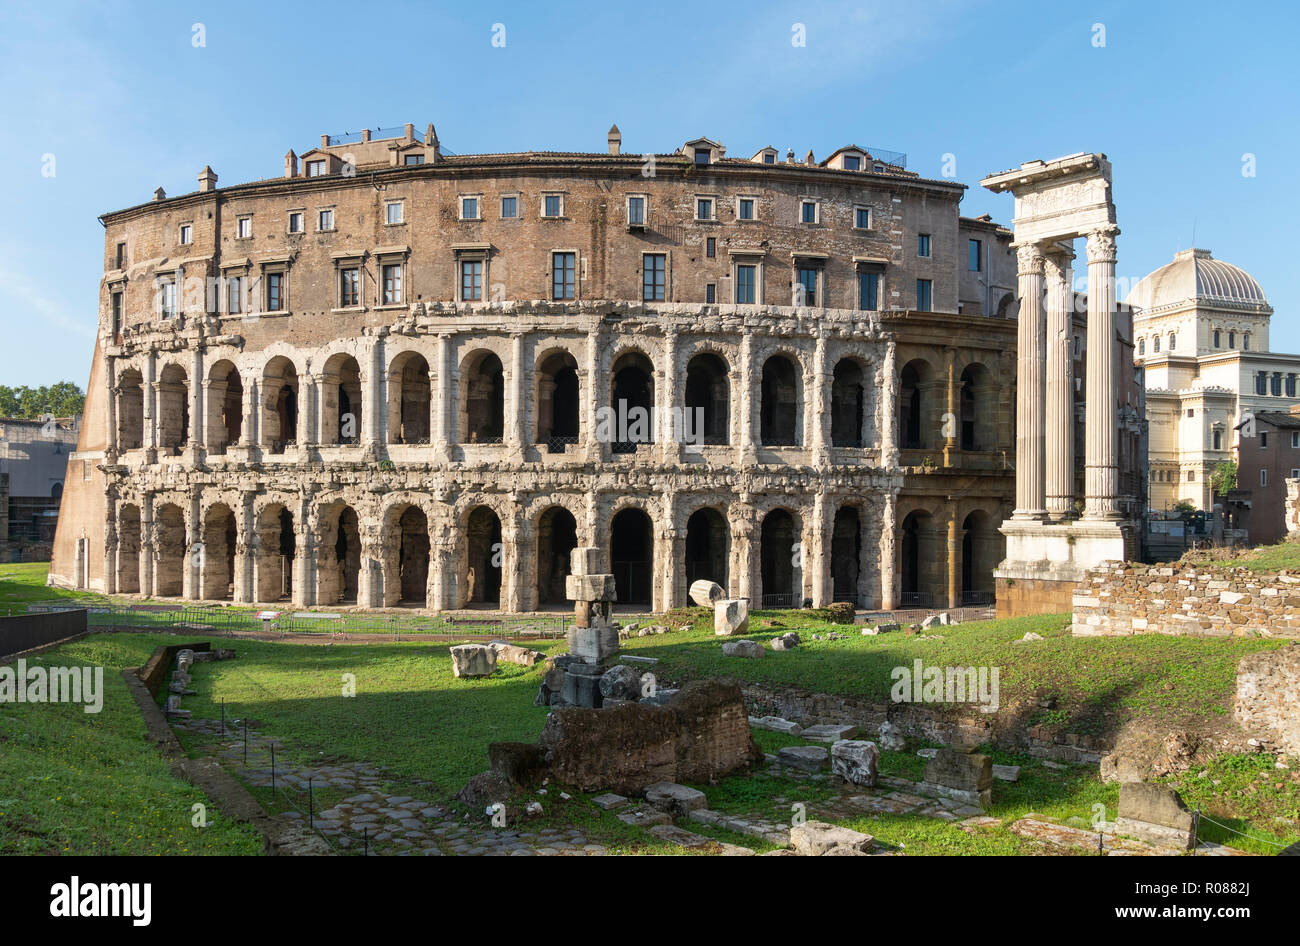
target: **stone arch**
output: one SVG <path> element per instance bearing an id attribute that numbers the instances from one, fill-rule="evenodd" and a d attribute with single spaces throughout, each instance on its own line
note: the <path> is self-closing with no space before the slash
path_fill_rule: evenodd
<path id="1" fill-rule="evenodd" d="M 142 524 L 140 507 L 132 502 L 119 506 L 117 528 L 118 541 L 117 562 L 117 592 L 127 594 L 137 594 L 141 592 L 140 571 L 141 530 Z"/>
<path id="2" fill-rule="evenodd" d="M 962 370 L 959 381 L 958 401 L 959 409 L 959 447 L 964 451 L 991 451 L 997 448 L 996 420 L 998 387 L 992 372 L 983 362 L 973 361 Z"/>
<path id="3" fill-rule="evenodd" d="M 933 385 L 935 374 L 929 362 L 922 358 L 915 358 L 906 362 L 900 369 L 898 406 L 899 416 L 899 445 L 905 449 L 924 449 L 933 445 L 933 436 L 931 416 L 934 410 L 933 397 Z"/>
<path id="4" fill-rule="evenodd" d="M 319 536 L 315 559 L 315 601 L 317 605 L 354 604 L 358 601 L 362 558 L 361 553 L 360 520 L 355 508 L 342 500 L 336 500 L 319 506 L 317 513 Z"/>
<path id="5" fill-rule="evenodd" d="M 239 443 L 243 430 L 243 386 L 239 370 L 231 360 L 223 358 L 214 363 L 208 373 L 208 388 L 205 400 L 207 419 L 205 427 L 206 447 L 210 454 L 224 455 L 228 446 Z"/>
<path id="6" fill-rule="evenodd" d="M 833 368 L 831 398 L 831 441 L 833 447 L 863 447 L 867 444 L 866 373 L 863 363 L 856 357 L 848 356 L 840 359 Z"/>
<path id="7" fill-rule="evenodd" d="M 946 547 L 937 518 L 924 508 L 914 508 L 900 519 L 898 551 L 899 558 L 898 573 L 900 580 L 901 596 L 900 603 L 901 607 L 932 607 L 941 602 L 943 587 L 946 583 Z"/>
<path id="8" fill-rule="evenodd" d="M 801 516 L 783 506 L 777 506 L 763 515 L 760 527 L 760 552 L 759 559 L 760 581 L 760 607 L 765 609 L 776 608 L 798 608 L 802 602 L 802 581 Z"/>
<path id="9" fill-rule="evenodd" d="M 180 364 L 170 363 L 162 368 L 157 386 L 156 422 L 158 434 L 158 445 L 161 450 L 172 453 L 178 452 L 190 441 L 190 388 L 188 374 Z"/>
<path id="10" fill-rule="evenodd" d="M 297 553 L 296 542 L 295 517 L 286 502 L 270 501 L 265 503 L 255 516 L 256 550 L 254 558 L 256 601 L 273 602 L 291 598 L 293 593 L 294 565 Z"/>
<path id="11" fill-rule="evenodd" d="M 237 519 L 231 507 L 222 501 L 210 505 L 203 513 L 201 539 L 202 543 L 199 598 L 210 600 L 234 600 L 235 552 L 238 539 Z"/>
<path id="12" fill-rule="evenodd" d="M 496 444 L 503 442 L 504 430 L 504 399 L 505 383 L 503 363 L 497 353 L 489 349 L 474 349 L 461 362 L 459 391 L 461 440 L 465 443 Z"/>
<path id="13" fill-rule="evenodd" d="M 801 424 L 802 378 L 797 357 L 783 351 L 770 354 L 763 363 L 760 386 L 760 443 L 764 446 L 796 446 L 801 441 Z"/>
<path id="14" fill-rule="evenodd" d="M 320 377 L 321 391 L 320 443 L 346 445 L 360 443 L 363 422 L 362 409 L 362 397 L 363 379 L 359 361 L 348 352 L 336 352 L 325 361 Z"/>
<path id="15" fill-rule="evenodd" d="M 537 603 L 539 607 L 562 604 L 568 602 L 565 580 L 571 571 L 571 553 L 578 545 L 578 520 L 574 513 L 562 505 L 550 505 L 536 517 L 536 581 Z"/>
<path id="16" fill-rule="evenodd" d="M 1015 301 L 1015 297 L 1013 293 L 1007 292 L 1001 297 L 996 307 L 996 317 L 1000 319 L 1007 319 L 1012 317 L 1012 308 Z"/>
<path id="17" fill-rule="evenodd" d="M 465 552 L 463 573 L 464 606 L 483 606 L 496 610 L 501 606 L 505 568 L 502 518 L 490 505 L 478 504 L 467 510 L 462 520 Z"/>
<path id="18" fill-rule="evenodd" d="M 411 444 L 422 444 L 431 442 L 432 376 L 428 360 L 418 351 L 407 349 L 395 355 L 389 365 L 387 386 L 388 438 L 390 443 Z"/>
<path id="19" fill-rule="evenodd" d="M 272 454 L 283 453 L 287 445 L 297 443 L 299 439 L 299 383 L 297 370 L 292 360 L 284 355 L 276 355 L 267 361 L 262 374 L 261 407 L 261 443 Z"/>
<path id="20" fill-rule="evenodd" d="M 994 602 L 994 582 L 993 571 L 1004 556 L 1004 539 L 997 527 L 998 523 L 995 517 L 982 509 L 975 509 L 966 515 L 962 523 L 961 550 L 961 604 L 966 605 L 988 605 Z"/>
<path id="21" fill-rule="evenodd" d="M 698 580 L 714 581 L 724 589 L 729 589 L 729 565 L 731 550 L 731 536 L 727 517 L 714 505 L 705 505 L 694 510 L 686 519 L 684 547 L 686 586 Z"/>
<path id="22" fill-rule="evenodd" d="M 730 365 L 722 355 L 713 351 L 700 351 L 692 356 L 687 365 L 684 399 L 686 428 L 691 433 L 690 442 L 721 446 L 730 442 Z"/>
<path id="23" fill-rule="evenodd" d="M 865 517 L 861 507 L 852 503 L 846 503 L 837 508 L 832 524 L 830 558 L 830 568 L 832 576 L 832 600 L 852 602 L 857 606 L 864 606 L 862 579 L 867 570 L 863 554 L 866 547 L 864 540 Z"/>
<path id="24" fill-rule="evenodd" d="M 184 568 L 187 561 L 186 523 L 184 513 L 179 505 L 170 502 L 160 505 L 155 512 L 155 528 L 157 537 L 154 544 L 155 597 L 181 597 L 184 592 Z"/>
<path id="25" fill-rule="evenodd" d="M 617 510 L 610 519 L 609 542 L 609 562 L 615 579 L 618 604 L 649 607 L 654 600 L 655 550 L 653 521 L 647 511 L 639 506 L 628 504 Z"/>
<path id="26" fill-rule="evenodd" d="M 615 454 L 635 452 L 637 444 L 655 442 L 654 408 L 655 404 L 655 379 L 653 362 L 647 354 L 637 348 L 626 348 L 612 361 L 610 370 L 609 441 Z"/>
<path id="27" fill-rule="evenodd" d="M 143 375 L 138 367 L 125 368 L 119 375 L 117 395 L 116 443 L 120 450 L 138 449 L 144 445 L 143 384 Z"/>
<path id="28" fill-rule="evenodd" d="M 578 443 L 580 434 L 581 394 L 578 362 L 574 355 L 565 348 L 551 348 L 541 354 L 537 359 L 534 371 L 535 377 L 534 402 L 535 406 L 536 442 L 546 444 L 548 452 L 557 453 L 564 452 L 567 446 Z"/>

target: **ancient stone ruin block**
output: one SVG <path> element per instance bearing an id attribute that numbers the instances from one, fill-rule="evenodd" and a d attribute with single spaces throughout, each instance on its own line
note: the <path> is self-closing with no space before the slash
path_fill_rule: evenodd
<path id="1" fill-rule="evenodd" d="M 730 635 L 741 634 L 747 631 L 749 614 L 747 601 L 740 599 L 721 599 L 714 603 L 714 629 L 716 635 Z"/>
<path id="2" fill-rule="evenodd" d="M 693 810 L 707 808 L 707 796 L 701 791 L 671 782 L 659 782 L 647 787 L 645 793 L 646 802 L 658 809 L 668 811 L 676 817 L 685 817 Z"/>
<path id="3" fill-rule="evenodd" d="M 572 550 L 570 557 L 570 576 L 584 576 L 599 575 L 603 572 L 602 563 L 602 550 L 598 547 L 577 547 Z"/>
<path id="4" fill-rule="evenodd" d="M 723 656 L 733 657 L 758 658 L 763 657 L 763 647 L 755 641 L 745 640 L 724 642 L 722 646 Z"/>
<path id="5" fill-rule="evenodd" d="M 1117 822 L 1117 829 L 1122 833 L 1158 844 L 1186 850 L 1196 846 L 1196 817 L 1186 806 L 1177 792 L 1164 786 L 1141 782 L 1121 783 Z"/>
<path id="6" fill-rule="evenodd" d="M 832 773 L 856 785 L 874 786 L 877 778 L 878 750 L 874 742 L 846 739 L 837 741 L 831 747 L 831 763 Z"/>
<path id="7" fill-rule="evenodd" d="M 616 660 L 619 648 L 618 632 L 616 627 L 609 625 L 589 627 L 570 627 L 566 634 L 569 652 L 591 666 L 604 667 Z"/>
<path id="8" fill-rule="evenodd" d="M 724 598 L 725 592 L 723 588 L 715 582 L 707 580 L 697 580 L 690 585 L 689 596 L 692 602 L 701 607 L 712 608 L 720 600 Z"/>
<path id="9" fill-rule="evenodd" d="M 801 642 L 798 633 L 791 632 L 772 639 L 769 645 L 773 651 L 786 651 L 794 649 Z"/>
<path id="10" fill-rule="evenodd" d="M 819 772 L 825 768 L 829 757 L 826 749 L 819 746 L 791 746 L 781 748 L 777 754 L 778 761 L 783 765 L 811 772 Z"/>
<path id="11" fill-rule="evenodd" d="M 790 841 L 795 853 L 804 856 L 822 856 L 842 847 L 854 851 L 865 853 L 871 850 L 874 840 L 872 836 L 843 827 L 816 821 L 808 821 L 791 827 Z"/>
<path id="12" fill-rule="evenodd" d="M 941 748 L 926 765 L 924 783 L 939 794 L 962 801 L 967 804 L 988 807 L 991 803 L 991 788 L 993 780 L 991 758 L 981 754 L 964 752 L 949 748 Z"/>
<path id="13" fill-rule="evenodd" d="M 619 664 L 610 668 L 601 675 L 597 684 L 604 700 L 639 700 L 642 694 L 642 673 L 629 666 Z"/>
<path id="14" fill-rule="evenodd" d="M 571 574 L 565 577 L 566 595 L 569 599 L 576 601 L 612 601 L 616 599 L 615 576 L 606 574 L 586 575 L 577 575 Z"/>
<path id="15" fill-rule="evenodd" d="M 479 678 L 490 676 L 496 669 L 496 653 L 490 646 L 479 644 L 452 645 L 450 652 L 453 664 L 453 673 L 454 677 Z"/>

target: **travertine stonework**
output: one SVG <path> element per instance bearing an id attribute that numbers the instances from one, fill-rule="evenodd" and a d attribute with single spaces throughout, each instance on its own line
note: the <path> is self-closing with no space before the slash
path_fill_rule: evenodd
<path id="1" fill-rule="evenodd" d="M 893 164 L 850 171 L 845 148 L 821 164 L 732 159 L 704 138 L 668 155 L 621 156 L 612 130 L 609 154 L 442 155 L 431 128 L 422 142 L 408 127 L 404 137 L 333 144 L 285 160 L 285 177 L 219 189 L 206 168 L 197 192 L 106 214 L 106 268 L 83 434 L 69 469 L 51 582 L 118 593 L 323 606 L 531 609 L 562 604 L 570 550 L 579 545 L 605 549 L 621 602 L 659 609 L 685 604 L 688 582 L 705 577 L 756 603 L 954 604 L 987 596 L 1002 549 L 997 527 L 1010 509 L 1015 326 L 1011 292 L 1015 266 L 1005 229 L 958 217 L 961 184 L 924 180 Z M 702 419 L 701 443 L 682 442 L 680 418 Z M 863 305 L 868 273 L 876 279 L 875 309 Z M 656 412 L 639 430 L 635 408 Z M 628 198 L 643 198 L 638 223 Z"/>

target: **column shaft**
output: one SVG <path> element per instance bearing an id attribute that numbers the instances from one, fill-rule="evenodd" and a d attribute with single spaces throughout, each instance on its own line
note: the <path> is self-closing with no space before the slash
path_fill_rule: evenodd
<path id="1" fill-rule="evenodd" d="M 1018 331 L 1016 464 L 1016 506 L 1013 517 L 1023 519 L 1040 519 L 1046 517 L 1044 468 L 1045 452 L 1044 428 L 1045 406 L 1044 364 L 1045 360 L 1045 327 L 1043 315 L 1043 258 L 1037 245 L 1023 244 L 1018 247 L 1020 305 Z"/>
<path id="2" fill-rule="evenodd" d="M 1073 516 L 1074 466 L 1072 351 L 1072 333 L 1071 320 L 1073 295 L 1070 284 L 1070 257 L 1065 254 L 1050 254 L 1045 260 L 1046 304 L 1046 402 L 1045 435 L 1046 507 L 1050 517 L 1058 520 Z"/>
<path id="3" fill-rule="evenodd" d="M 1115 237 L 1119 232 L 1116 227 L 1090 233 L 1087 242 L 1089 266 L 1088 317 L 1088 345 L 1086 367 L 1086 406 L 1085 465 L 1086 517 L 1096 519 L 1119 519 L 1117 452 L 1117 410 L 1118 380 L 1116 372 L 1117 343 L 1116 338 Z"/>

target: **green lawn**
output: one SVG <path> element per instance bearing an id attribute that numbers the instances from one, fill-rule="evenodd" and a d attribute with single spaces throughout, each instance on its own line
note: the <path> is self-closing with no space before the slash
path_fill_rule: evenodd
<path id="1" fill-rule="evenodd" d="M 1216 564 L 1227 567 L 1244 567 L 1258 573 L 1271 573 L 1283 570 L 1300 570 L 1300 542 L 1289 542 L 1285 541 L 1276 545 L 1257 548 L 1244 553 L 1236 558 L 1217 563 L 1211 563 L 1206 567 L 1212 567 Z"/>

